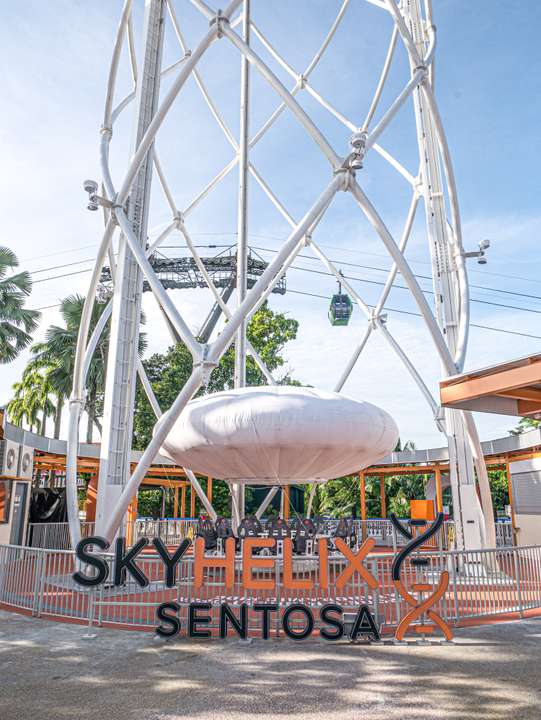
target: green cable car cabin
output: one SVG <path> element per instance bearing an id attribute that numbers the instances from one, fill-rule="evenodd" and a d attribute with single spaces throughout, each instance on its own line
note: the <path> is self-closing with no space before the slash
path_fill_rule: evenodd
<path id="1" fill-rule="evenodd" d="M 348 294 L 339 292 L 339 293 L 333 295 L 330 304 L 328 314 L 329 319 L 332 326 L 347 326 L 353 310 L 353 304 Z"/>

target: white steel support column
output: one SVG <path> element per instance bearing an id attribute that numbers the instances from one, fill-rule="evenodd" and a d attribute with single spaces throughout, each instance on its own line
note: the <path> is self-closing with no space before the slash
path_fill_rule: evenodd
<path id="1" fill-rule="evenodd" d="M 456 356 L 460 315 L 457 268 L 453 251 L 455 238 L 451 235 L 457 228 L 450 228 L 448 224 L 438 148 L 438 143 L 432 116 L 419 85 L 413 95 L 421 166 L 421 176 L 432 265 L 436 318 L 441 328 L 452 356 Z M 482 547 L 485 543 L 485 527 L 476 489 L 474 465 L 465 424 L 459 411 L 445 410 L 446 432 L 449 450 L 450 471 L 457 546 L 465 549 Z M 426 51 L 427 31 L 421 13 L 421 0 L 408 0 L 404 5 L 404 15 L 419 56 L 424 57 Z M 410 55 L 412 74 L 417 70 Z M 442 365 L 444 376 L 450 375 L 447 369 Z M 428 84 L 429 80 L 426 75 L 424 82 Z"/>
<path id="2" fill-rule="evenodd" d="M 130 459 L 141 305 L 143 278 L 138 264 L 129 247 L 123 234 L 119 244 L 111 323 L 104 405 L 103 430 L 100 458 L 100 469 L 96 515 L 97 533 L 102 532 L 108 520 L 108 511 L 115 505 L 130 475 Z M 132 153 L 136 151 L 155 113 L 158 104 L 164 28 L 165 0 L 146 0 L 143 37 L 143 53 L 136 93 L 135 123 Z M 149 150 L 134 180 L 127 204 L 127 218 L 142 249 L 146 248 L 149 204 L 153 163 L 153 144 Z"/>
<path id="3" fill-rule="evenodd" d="M 239 174 L 238 200 L 237 241 L 237 308 L 243 301 L 247 292 L 248 228 L 248 192 L 249 170 L 249 109 L 250 87 L 250 64 L 245 55 L 241 55 L 240 117 L 240 124 L 238 156 Z M 246 333 L 247 321 L 244 317 L 236 334 L 235 348 L 234 386 L 238 388 L 246 386 Z M 243 0 L 243 16 L 242 33 L 244 42 L 249 46 L 250 40 L 250 6 L 251 0 Z M 237 502 L 238 518 L 234 518 L 238 523 L 245 514 L 245 486 L 237 483 L 233 488 Z"/>

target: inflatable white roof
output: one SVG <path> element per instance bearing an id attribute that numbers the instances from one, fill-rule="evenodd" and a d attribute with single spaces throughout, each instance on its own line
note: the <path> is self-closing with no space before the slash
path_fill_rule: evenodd
<path id="1" fill-rule="evenodd" d="M 359 401 L 334 393 L 311 388 L 290 386 L 264 386 L 244 388 L 221 392 L 190 401 L 175 423 L 160 452 L 171 458 L 175 462 L 196 472 L 232 482 L 269 485 L 323 481 L 352 473 L 371 465 L 393 450 L 398 439 L 398 430 L 394 421 L 388 413 L 370 403 Z"/>

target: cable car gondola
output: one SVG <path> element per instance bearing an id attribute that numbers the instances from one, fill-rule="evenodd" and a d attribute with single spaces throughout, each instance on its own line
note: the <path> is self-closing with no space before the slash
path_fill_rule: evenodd
<path id="1" fill-rule="evenodd" d="M 332 296 L 329 308 L 328 315 L 330 322 L 332 326 L 347 326 L 353 310 L 353 304 L 348 294 L 342 292 L 341 284 L 339 281 L 338 286 L 338 293 Z"/>

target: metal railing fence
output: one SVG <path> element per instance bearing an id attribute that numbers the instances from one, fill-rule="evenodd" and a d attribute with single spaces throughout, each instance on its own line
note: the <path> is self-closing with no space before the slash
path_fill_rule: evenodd
<path id="1" fill-rule="evenodd" d="M 197 520 L 186 518 L 149 519 L 139 518 L 125 526 L 124 530 L 129 542 L 134 543 L 141 537 L 160 537 L 167 545 L 176 545 L 197 529 Z M 71 549 L 68 523 L 29 523 L 27 533 L 27 545 L 36 548 L 66 550 Z M 371 537 L 375 539 L 377 546 L 395 549 L 407 542 L 402 536 L 398 536 L 390 520 L 386 519 L 368 519 L 364 521 L 355 518 L 352 522 L 356 536 L 360 538 Z M 454 535 L 454 522 L 446 521 L 440 531 L 431 541 L 431 547 L 442 550 L 451 549 Z M 498 546 L 512 545 L 512 531 L 503 523 L 496 523 Z M 88 537 L 94 533 L 94 522 L 81 522 L 81 537 Z M 331 533 L 335 530 L 338 524 L 338 519 L 325 520 L 326 530 Z M 264 529 L 267 522 L 264 518 L 261 522 Z M 509 537 L 509 542 L 505 541 Z"/>
<path id="2" fill-rule="evenodd" d="M 224 568 L 206 568 L 204 586 L 195 589 L 193 556 L 184 557 L 178 565 L 176 586 L 169 589 L 164 585 L 164 567 L 157 555 L 145 554 L 137 557 L 137 564 L 150 580 L 148 587 L 140 588 L 129 576 L 123 585 L 116 587 L 106 582 L 97 589 L 87 590 L 73 583 L 74 552 L 4 545 L 0 547 L 0 604 L 39 615 L 76 619 L 82 623 L 120 625 L 143 629 L 156 626 L 155 611 L 158 604 L 173 600 L 181 606 L 180 616 L 184 628 L 190 602 L 209 602 L 212 607 L 212 625 L 216 627 L 220 605 L 225 602 L 238 607 L 242 602 L 248 605 L 251 631 L 258 632 L 261 617 L 253 611 L 253 604 L 265 602 L 276 604 L 281 608 L 298 601 L 316 610 L 330 601 L 341 605 L 345 612 L 355 612 L 360 604 L 368 604 L 383 627 L 394 627 L 410 608 L 396 591 L 391 576 L 392 554 L 376 553 L 368 556 L 364 564 L 378 580 L 378 589 L 372 590 L 357 572 L 339 589 L 335 582 L 348 563 L 342 556 L 330 554 L 328 587 L 322 586 L 319 578 L 317 557 L 294 557 L 293 568 L 296 580 L 312 580 L 312 589 L 287 588 L 284 584 L 281 557 L 275 558 L 275 569 L 257 571 L 257 579 L 272 579 L 272 590 L 249 591 L 244 588 L 240 558 L 236 561 L 234 589 L 226 589 Z M 429 596 L 436 589 L 444 570 L 449 572 L 450 584 L 435 609 L 446 622 L 455 624 L 463 620 L 515 613 L 541 607 L 541 546 L 471 551 L 434 551 L 422 552 L 429 564 L 421 568 L 406 559 L 402 577 L 406 588 L 422 582 Z M 103 555 L 111 565 L 112 555 Z M 277 630 L 280 619 L 278 613 L 275 619 Z"/>

